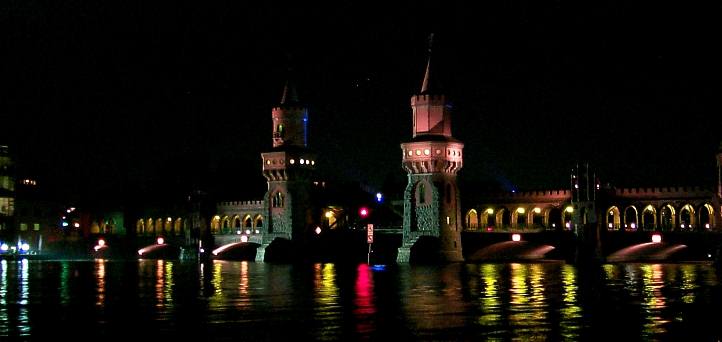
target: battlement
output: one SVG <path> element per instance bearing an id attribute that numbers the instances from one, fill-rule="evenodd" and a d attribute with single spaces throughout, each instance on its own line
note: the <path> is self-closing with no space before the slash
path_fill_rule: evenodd
<path id="1" fill-rule="evenodd" d="M 264 204 L 264 200 L 253 200 L 249 201 L 237 201 L 219 202 L 217 206 L 219 208 L 230 208 L 232 207 L 240 209 L 256 209 L 263 208 Z"/>
<path id="2" fill-rule="evenodd" d="M 615 195 L 621 197 L 644 198 L 654 197 L 673 198 L 680 197 L 678 198 L 695 197 L 711 197 L 713 192 L 712 189 L 696 186 L 681 186 L 679 187 L 664 187 L 644 188 L 640 187 L 632 188 L 625 188 L 615 189 Z"/>
<path id="3" fill-rule="evenodd" d="M 412 96 L 412 105 L 416 102 L 444 102 L 445 100 L 445 95 L 424 94 L 422 95 L 416 95 Z"/>

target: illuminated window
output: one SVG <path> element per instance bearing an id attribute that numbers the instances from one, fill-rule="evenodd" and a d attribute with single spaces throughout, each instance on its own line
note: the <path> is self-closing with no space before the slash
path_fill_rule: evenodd
<path id="1" fill-rule="evenodd" d="M 280 192 L 275 192 L 277 193 L 273 196 L 272 203 L 272 207 L 276 208 L 280 208 L 284 207 L 284 197 L 282 193 Z"/>
<path id="2" fill-rule="evenodd" d="M 413 150 L 408 150 L 408 154 L 409 156 L 413 156 Z"/>
<path id="3" fill-rule="evenodd" d="M 40 224 L 38 223 L 34 223 L 33 226 L 33 230 L 35 231 L 39 231 L 40 229 Z"/>
<path id="4" fill-rule="evenodd" d="M 28 228 L 26 223 L 21 223 L 20 226 L 20 231 L 27 231 Z"/>

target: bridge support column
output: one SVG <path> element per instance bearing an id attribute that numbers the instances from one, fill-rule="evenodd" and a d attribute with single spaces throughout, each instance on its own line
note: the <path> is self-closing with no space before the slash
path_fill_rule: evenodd
<path id="1" fill-rule="evenodd" d="M 411 246 L 403 246 L 398 248 L 397 260 L 397 263 L 410 263 Z"/>
<path id="2" fill-rule="evenodd" d="M 258 262 L 264 262 L 265 260 L 265 255 L 266 249 L 269 245 L 271 243 L 265 243 L 257 247 L 256 252 L 255 261 Z"/>

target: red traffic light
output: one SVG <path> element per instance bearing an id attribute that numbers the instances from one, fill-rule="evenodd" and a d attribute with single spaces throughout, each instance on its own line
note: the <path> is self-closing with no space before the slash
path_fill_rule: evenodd
<path id="1" fill-rule="evenodd" d="M 362 218 L 366 218 L 369 214 L 369 209 L 365 207 L 361 207 L 360 209 L 359 207 L 359 216 Z"/>

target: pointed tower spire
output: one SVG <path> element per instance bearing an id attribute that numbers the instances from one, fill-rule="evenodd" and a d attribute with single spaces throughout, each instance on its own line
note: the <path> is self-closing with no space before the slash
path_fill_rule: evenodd
<path id="1" fill-rule="evenodd" d="M 423 80 L 420 94 L 423 95 L 432 93 L 438 89 L 433 88 L 431 70 L 432 72 L 431 65 L 433 38 L 434 34 L 432 32 L 429 36 L 428 47 L 428 57 L 427 64 L 425 72 L 425 75 Z"/>
<path id="2" fill-rule="evenodd" d="M 289 66 L 287 80 L 285 85 L 283 91 L 280 103 L 280 105 L 294 104 L 299 103 L 299 100 L 295 82 L 293 72 L 293 71 Z"/>

